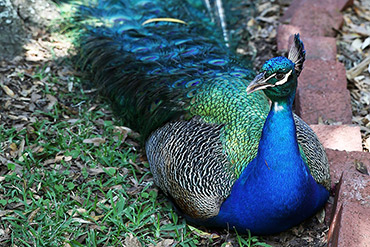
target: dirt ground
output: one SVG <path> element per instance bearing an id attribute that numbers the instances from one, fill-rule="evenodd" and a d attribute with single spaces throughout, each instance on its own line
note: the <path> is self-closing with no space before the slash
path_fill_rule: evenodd
<path id="1" fill-rule="evenodd" d="M 4 9 L 0 16 L 0 59 L 1 63 L 0 70 L 0 119 L 2 124 L 7 127 L 26 128 L 28 123 L 47 117 L 38 114 L 37 110 L 46 111 L 56 103 L 68 106 L 68 102 L 64 102 L 51 95 L 41 96 L 40 92 L 46 83 L 41 80 L 32 80 L 41 68 L 59 75 L 65 81 L 52 85 L 61 91 L 68 91 L 68 75 L 75 72 L 64 60 L 70 53 L 71 44 L 60 35 L 53 32 L 50 28 L 59 16 L 58 12 L 52 3 L 46 0 L 0 0 L 0 8 Z M 338 59 L 345 64 L 351 92 L 353 111 L 353 122 L 361 127 L 364 150 L 370 150 L 370 69 L 369 64 L 370 48 L 370 1 L 355 1 L 354 7 L 344 11 L 345 22 L 344 27 L 338 31 Z M 243 43 L 243 38 L 236 51 L 243 57 L 254 59 L 256 68 L 260 68 L 264 61 L 274 56 L 278 55 L 276 47 L 276 33 L 279 18 L 288 6 L 290 1 L 286 0 L 271 1 L 259 0 L 256 17 L 237 24 L 247 27 L 239 34 L 246 37 L 250 37 L 250 41 Z M 325 223 L 319 223 L 316 216 L 298 226 L 282 234 L 261 238 L 267 243 L 273 246 L 325 246 L 328 227 Z M 367 57 L 368 63 L 361 64 Z"/>

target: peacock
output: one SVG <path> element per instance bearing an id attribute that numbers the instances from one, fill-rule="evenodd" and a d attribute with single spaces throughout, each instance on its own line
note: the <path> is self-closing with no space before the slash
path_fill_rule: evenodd
<path id="1" fill-rule="evenodd" d="M 143 139 L 143 144 L 155 183 L 174 204 L 179 213 L 191 224 L 214 228 L 234 229 L 240 233 L 251 232 L 259 235 L 278 233 L 300 223 L 322 208 L 329 196 L 330 178 L 328 161 L 323 147 L 310 127 L 291 111 L 298 81 L 305 59 L 305 50 L 299 34 L 295 35 L 288 57 L 275 57 L 265 62 L 258 74 L 251 67 L 236 56 L 224 40 L 224 34 L 202 8 L 201 2 L 196 0 L 183 1 L 137 0 L 98 0 L 92 3 L 77 6 L 73 22 L 77 31 L 77 66 L 89 76 L 89 81 L 105 96 L 110 100 L 117 115 L 131 128 L 140 132 Z"/>

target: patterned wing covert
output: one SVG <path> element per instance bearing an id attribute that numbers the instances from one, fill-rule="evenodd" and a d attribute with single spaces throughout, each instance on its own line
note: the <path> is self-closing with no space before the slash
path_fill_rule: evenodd
<path id="1" fill-rule="evenodd" d="M 208 124 L 194 119 L 190 121 L 180 121 L 168 123 L 164 126 L 153 133 L 149 138 L 146 144 L 146 151 L 149 163 L 156 183 L 166 194 L 171 196 L 176 203 L 187 214 L 195 218 L 208 218 L 217 215 L 220 207 L 222 203 L 229 194 L 236 177 L 233 172 L 230 171 L 231 167 L 222 145 L 220 137 L 222 134 L 222 125 Z"/>

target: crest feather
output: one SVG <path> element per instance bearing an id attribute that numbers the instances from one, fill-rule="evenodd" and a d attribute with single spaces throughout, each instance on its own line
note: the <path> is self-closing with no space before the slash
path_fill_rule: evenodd
<path id="1" fill-rule="evenodd" d="M 294 37 L 294 41 L 289 51 L 288 55 L 288 59 L 292 61 L 295 65 L 295 69 L 297 74 L 298 77 L 303 69 L 303 64 L 305 60 L 306 51 L 305 51 L 303 42 L 301 40 L 299 34 L 295 34 Z"/>

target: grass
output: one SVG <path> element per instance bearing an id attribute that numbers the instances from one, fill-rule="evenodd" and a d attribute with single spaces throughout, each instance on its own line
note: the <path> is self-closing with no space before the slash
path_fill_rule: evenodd
<path id="1" fill-rule="evenodd" d="M 6 165 L 0 169 L 0 246 L 166 246 L 267 246 L 252 235 L 242 236 L 229 232 L 210 233 L 186 224 L 185 220 L 178 216 L 171 205 L 154 184 L 148 164 L 138 143 L 137 135 L 118 125 L 107 106 L 82 88 L 79 78 L 71 75 L 66 78 L 59 77 L 57 71 L 49 70 L 44 66 L 34 71 L 29 83 L 38 85 L 38 94 L 41 98 L 36 108 L 22 124 L 14 126 L 12 121 L 4 121 L 0 127 L 0 162 Z M 25 78 L 22 73 L 16 79 Z"/>

